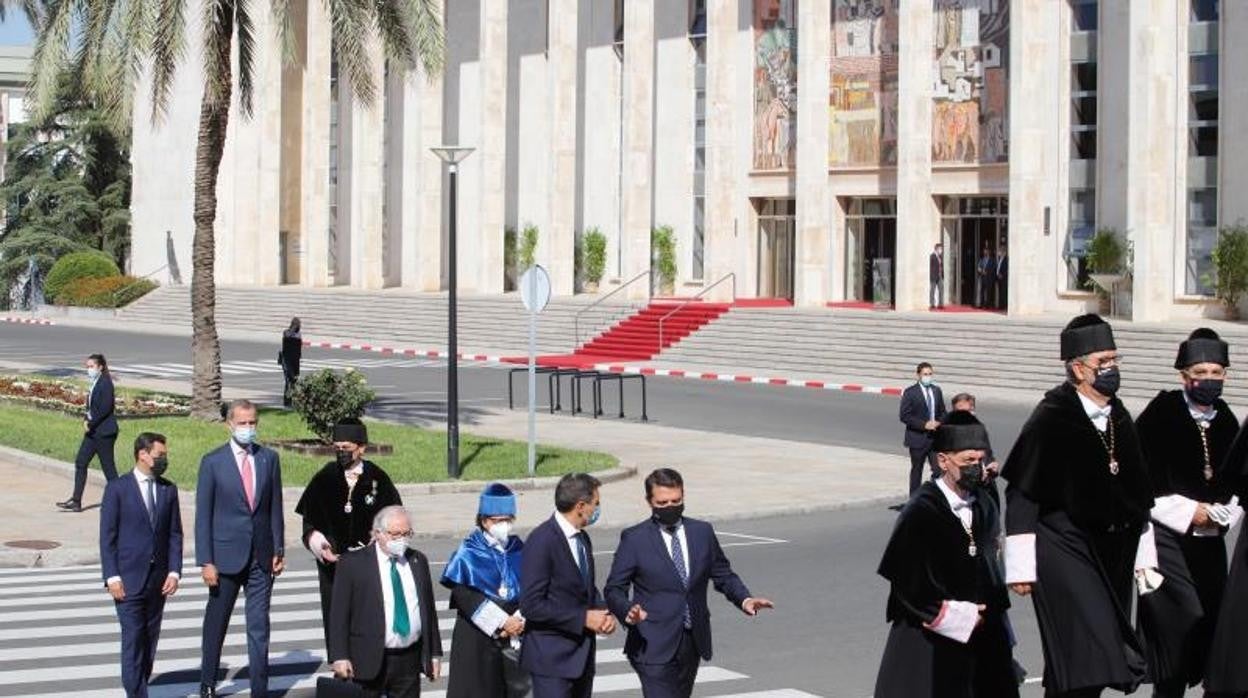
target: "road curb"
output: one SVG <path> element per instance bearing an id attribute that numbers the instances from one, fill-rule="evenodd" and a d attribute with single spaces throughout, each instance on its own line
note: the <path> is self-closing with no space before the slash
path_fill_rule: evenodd
<path id="1" fill-rule="evenodd" d="M 9 316 L 2 316 L 0 321 L 7 323 L 50 326 L 56 324 L 52 320 L 44 318 L 36 318 Z"/>

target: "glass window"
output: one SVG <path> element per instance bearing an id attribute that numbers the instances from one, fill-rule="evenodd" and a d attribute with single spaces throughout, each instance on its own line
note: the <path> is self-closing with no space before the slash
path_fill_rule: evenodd
<path id="1" fill-rule="evenodd" d="M 1071 134 L 1071 158 L 1077 160 L 1088 160 L 1096 158 L 1097 144 L 1097 136 L 1095 127 L 1073 127 Z"/>
<path id="2" fill-rule="evenodd" d="M 1188 218 L 1189 226 L 1196 227 L 1217 227 L 1217 188 L 1189 189 L 1188 196 Z"/>
<path id="3" fill-rule="evenodd" d="M 1200 126 L 1189 128 L 1189 157 L 1217 157 L 1218 127 L 1214 126 Z"/>
<path id="4" fill-rule="evenodd" d="M 1079 32 L 1096 31 L 1098 27 L 1098 0 L 1070 0 L 1072 12 L 1072 23 L 1073 31 Z"/>
<path id="5" fill-rule="evenodd" d="M 1218 54 L 1194 54 L 1189 57 L 1189 83 L 1193 86 L 1207 87 L 1216 89 L 1218 85 Z"/>
<path id="6" fill-rule="evenodd" d="M 1072 99 L 1072 125 L 1095 125 L 1097 122 L 1097 100 L 1096 96 L 1081 96 Z"/>
<path id="7" fill-rule="evenodd" d="M 1212 258 L 1212 252 L 1218 238 L 1218 230 L 1212 226 L 1205 227 L 1189 224 L 1187 237 L 1186 256 L 1185 290 L 1187 294 L 1213 296 L 1216 289 L 1216 273 Z"/>
<path id="8" fill-rule="evenodd" d="M 1095 233 L 1096 189 L 1070 189 L 1069 225 L 1064 256 L 1066 260 L 1067 270 L 1067 290 L 1087 290 L 1089 283 L 1089 272 L 1086 256 L 1086 246 Z"/>
<path id="9" fill-rule="evenodd" d="M 1072 76 L 1071 89 L 1072 93 L 1087 92 L 1095 92 L 1097 89 L 1097 64 L 1093 62 L 1080 62 L 1076 63 L 1072 63 Z"/>
<path id="10" fill-rule="evenodd" d="M 1190 7 L 1191 7 L 1190 22 L 1214 22 L 1219 20 L 1219 0 L 1191 0 Z"/>
<path id="11" fill-rule="evenodd" d="M 1198 89 L 1190 92 L 1189 105 L 1189 121 L 1216 121 L 1218 117 L 1218 91 Z"/>

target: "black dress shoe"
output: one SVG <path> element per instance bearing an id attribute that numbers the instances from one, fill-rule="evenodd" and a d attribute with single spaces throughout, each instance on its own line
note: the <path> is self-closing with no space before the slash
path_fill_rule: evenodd
<path id="1" fill-rule="evenodd" d="M 57 502 L 56 505 L 59 509 L 75 512 L 81 512 L 82 509 L 81 504 L 78 500 L 71 498 L 61 502 Z"/>
<path id="2" fill-rule="evenodd" d="M 218 695 L 215 690 L 215 686 L 210 684 L 200 684 L 199 694 L 200 698 L 214 698 Z"/>

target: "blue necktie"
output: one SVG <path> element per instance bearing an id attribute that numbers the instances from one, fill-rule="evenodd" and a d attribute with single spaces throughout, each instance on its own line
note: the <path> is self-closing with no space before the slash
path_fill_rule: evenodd
<path id="1" fill-rule="evenodd" d="M 684 560 L 683 548 L 678 533 L 678 528 L 673 527 L 667 530 L 671 537 L 671 557 L 678 575 L 680 577 L 682 584 L 687 590 L 689 581 L 688 574 Z M 686 629 L 691 629 L 692 625 L 691 613 L 688 605 L 686 601 L 683 610 L 683 624 Z"/>
<path id="2" fill-rule="evenodd" d="M 155 525 L 155 505 L 154 482 L 150 477 L 146 482 L 145 504 L 149 518 L 149 522 L 154 529 Z"/>
<path id="3" fill-rule="evenodd" d="M 589 568 L 588 555 L 587 547 L 584 541 L 585 533 L 580 532 L 575 535 L 577 544 L 578 556 L 578 565 L 582 578 L 585 583 L 587 588 L 592 584 Z"/>

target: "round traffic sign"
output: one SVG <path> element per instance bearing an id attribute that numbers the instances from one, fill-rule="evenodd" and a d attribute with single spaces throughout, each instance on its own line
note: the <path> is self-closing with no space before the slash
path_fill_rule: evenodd
<path id="1" fill-rule="evenodd" d="M 541 312 L 549 302 L 551 294 L 551 285 L 549 276 L 546 270 L 540 265 L 534 265 L 524 272 L 518 283 L 522 301 L 526 309 L 533 313 Z"/>

